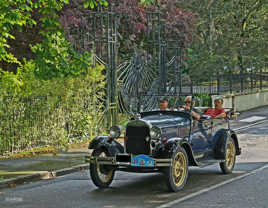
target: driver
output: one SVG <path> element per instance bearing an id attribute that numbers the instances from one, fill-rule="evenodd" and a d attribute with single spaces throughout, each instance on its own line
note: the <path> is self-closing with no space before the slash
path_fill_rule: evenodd
<path id="1" fill-rule="evenodd" d="M 192 108 L 191 110 L 191 106 L 194 106 L 195 102 L 193 101 L 192 100 L 192 96 L 187 96 L 184 101 L 184 105 L 182 107 L 184 111 L 190 112 L 190 109 L 193 117 L 193 118 L 198 120 L 199 119 L 200 119 L 201 112 L 197 109 L 193 107 Z"/>
<path id="2" fill-rule="evenodd" d="M 169 110 L 168 107 L 168 99 L 166 98 L 162 98 L 160 99 L 160 103 L 159 107 L 161 111 L 164 111 Z"/>

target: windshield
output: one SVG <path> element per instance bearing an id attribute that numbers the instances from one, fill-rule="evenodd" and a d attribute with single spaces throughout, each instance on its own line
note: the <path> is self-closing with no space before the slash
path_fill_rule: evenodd
<path id="1" fill-rule="evenodd" d="M 160 124 L 165 126 L 176 125 L 184 125 L 190 122 L 190 120 L 188 114 L 181 112 L 167 112 L 159 111 L 156 111 L 152 112 L 147 112 L 142 114 L 142 120 L 145 120 L 150 123 L 154 125 L 156 125 Z"/>

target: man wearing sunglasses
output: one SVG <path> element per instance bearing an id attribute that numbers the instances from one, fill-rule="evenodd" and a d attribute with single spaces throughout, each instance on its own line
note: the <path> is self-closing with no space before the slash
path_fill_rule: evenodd
<path id="1" fill-rule="evenodd" d="M 187 96 L 184 101 L 184 105 L 182 106 L 183 110 L 189 112 L 191 111 L 193 118 L 198 120 L 199 119 L 200 119 L 201 112 L 197 109 L 193 107 L 195 103 L 194 102 L 193 100 L 192 102 L 192 96 Z"/>

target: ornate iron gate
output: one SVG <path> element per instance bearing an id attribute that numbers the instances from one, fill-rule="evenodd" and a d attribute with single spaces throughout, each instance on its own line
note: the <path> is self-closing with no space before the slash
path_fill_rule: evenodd
<path id="1" fill-rule="evenodd" d="M 167 40 L 164 35 L 165 30 L 164 23 L 161 19 L 161 12 L 147 13 L 147 30 L 146 35 L 150 41 L 138 51 L 134 51 L 128 60 L 121 60 L 118 51 L 117 29 L 119 25 L 117 20 L 118 14 L 110 8 L 104 11 L 97 11 L 99 12 L 91 12 L 86 16 L 84 21 L 87 21 L 87 26 L 77 28 L 73 31 L 75 39 L 72 41 L 76 49 L 82 51 L 90 51 L 93 55 L 93 64 L 105 64 L 106 72 L 106 115 L 107 127 L 117 123 L 118 109 L 125 111 L 129 113 L 133 113 L 139 111 L 142 105 L 146 111 L 155 108 L 158 104 L 160 96 L 168 96 L 173 99 L 182 93 L 181 80 L 181 44 L 179 40 Z"/>
<path id="2" fill-rule="evenodd" d="M 74 37 L 72 41 L 75 50 L 82 52 L 89 51 L 92 55 L 92 61 L 94 66 L 98 65 L 97 64 L 105 66 L 106 76 L 106 89 L 105 116 L 106 114 L 105 122 L 108 127 L 116 123 L 117 121 L 117 79 L 116 66 L 118 65 L 117 52 L 117 14 L 110 8 L 103 11 L 101 7 L 98 11 L 92 11 L 83 17 L 83 21 L 85 21 L 87 26 L 82 26 L 80 25 L 72 31 L 72 37 Z"/>

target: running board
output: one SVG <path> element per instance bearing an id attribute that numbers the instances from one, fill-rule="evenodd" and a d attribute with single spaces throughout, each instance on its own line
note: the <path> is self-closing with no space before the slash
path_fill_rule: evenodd
<path id="1" fill-rule="evenodd" d="M 202 160 L 197 162 L 199 167 L 204 167 L 215 164 L 223 162 L 225 162 L 225 160 L 209 159 L 211 160 Z"/>

